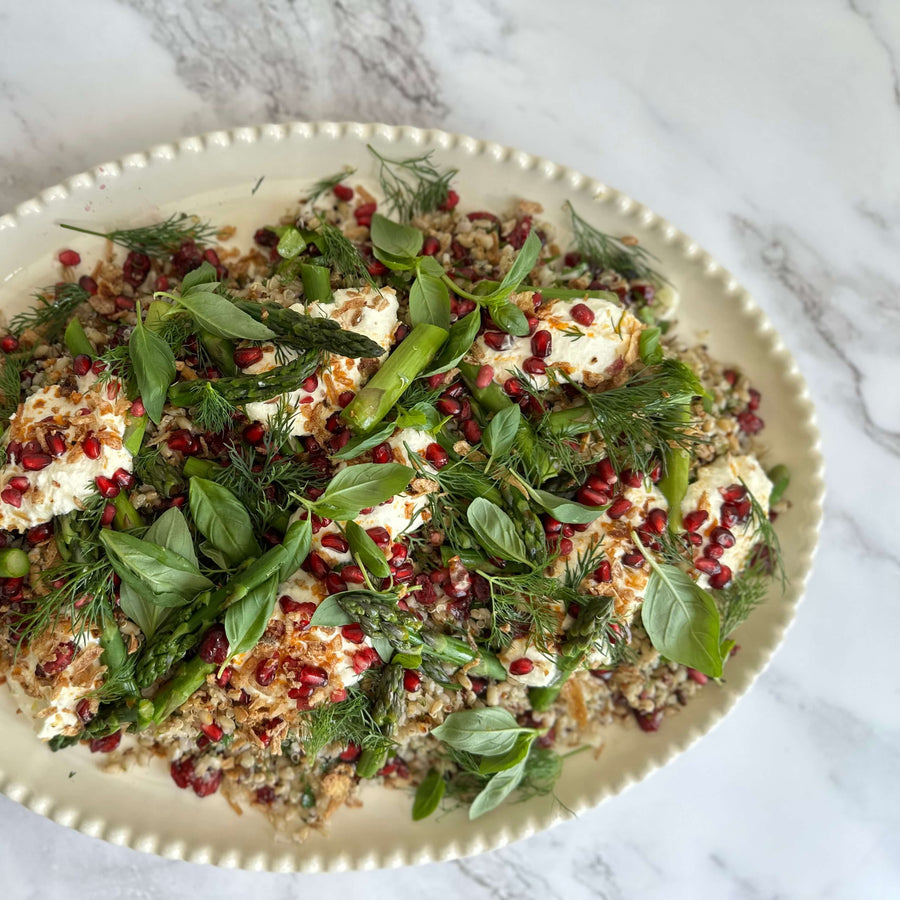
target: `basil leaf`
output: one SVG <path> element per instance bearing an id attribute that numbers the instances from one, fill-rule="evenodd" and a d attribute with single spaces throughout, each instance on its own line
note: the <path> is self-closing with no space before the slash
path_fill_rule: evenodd
<path id="1" fill-rule="evenodd" d="M 442 415 L 434 406 L 426 401 L 420 401 L 411 408 L 407 409 L 396 407 L 398 411 L 395 423 L 398 428 L 410 428 L 434 433 L 440 430 L 451 417 Z"/>
<path id="2" fill-rule="evenodd" d="M 223 554 L 230 568 L 234 568 L 246 560 L 260 555 L 260 548 L 254 536 L 254 529 L 247 509 L 227 488 L 213 481 L 196 476 L 190 478 L 189 499 L 191 514 L 198 529 L 211 544 Z"/>
<path id="3" fill-rule="evenodd" d="M 448 288 L 440 278 L 424 273 L 420 271 L 410 290 L 409 297 L 409 311 L 411 323 L 415 325 L 421 322 L 438 326 L 448 331 L 450 327 L 450 301 Z"/>
<path id="4" fill-rule="evenodd" d="M 172 598 L 191 599 L 199 593 L 212 587 L 212 582 L 200 573 L 196 565 L 184 557 L 153 542 L 137 538 L 131 534 L 101 530 L 100 538 L 116 571 L 124 581 L 137 582 L 143 584 L 159 598 L 162 605 L 177 605 Z"/>
<path id="5" fill-rule="evenodd" d="M 533 230 L 528 236 L 512 265 L 498 286 L 490 292 L 484 295 L 484 303 L 490 306 L 499 301 L 505 299 L 518 288 L 534 267 L 540 255 L 541 241 Z"/>
<path id="6" fill-rule="evenodd" d="M 413 821 L 419 821 L 428 817 L 437 809 L 445 793 L 446 783 L 442 775 L 436 769 L 431 769 L 421 783 L 417 789 L 412 809 L 412 817 Z"/>
<path id="7" fill-rule="evenodd" d="M 780 500 L 790 484 L 790 472 L 787 466 L 779 463 L 767 472 L 767 476 L 772 484 L 769 500 L 770 506 L 776 503 Z"/>
<path id="8" fill-rule="evenodd" d="M 496 325 L 504 331 L 514 336 L 528 336 L 530 328 L 526 316 L 518 306 L 511 302 L 507 302 L 501 305 L 492 304 L 489 308 L 491 317 Z"/>
<path id="9" fill-rule="evenodd" d="M 428 376 L 445 372 L 457 365 L 460 361 L 471 348 L 478 334 L 482 322 L 480 309 L 476 309 L 450 326 L 448 339 L 439 353 L 430 369 L 422 374 Z"/>
<path id="10" fill-rule="evenodd" d="M 390 269 L 394 271 L 413 271 L 416 267 L 417 261 L 415 257 L 398 256 L 379 249 L 373 246 L 373 255 Z"/>
<path id="11" fill-rule="evenodd" d="M 418 229 L 412 226 L 402 225 L 393 221 L 376 212 L 371 219 L 370 234 L 373 247 L 394 257 L 407 258 L 418 257 L 424 241 L 424 234 Z"/>
<path id="12" fill-rule="evenodd" d="M 657 364 L 661 363 L 664 357 L 662 348 L 660 343 L 661 335 L 661 329 L 658 327 L 647 327 L 641 333 L 639 339 L 639 353 L 641 361 L 646 365 Z"/>
<path id="13" fill-rule="evenodd" d="M 483 789 L 474 799 L 469 809 L 469 819 L 473 820 L 497 807 L 518 787 L 524 777 L 526 760 L 524 759 L 516 765 L 494 775 Z"/>
<path id="14" fill-rule="evenodd" d="M 181 287 L 182 294 L 195 290 L 202 286 L 212 291 L 218 284 L 218 280 L 215 268 L 207 261 L 203 261 L 200 266 L 187 273 L 182 280 Z"/>
<path id="15" fill-rule="evenodd" d="M 501 755 L 482 758 L 478 766 L 479 774 L 493 774 L 516 766 L 526 759 L 537 736 L 537 731 L 529 733 L 523 733 L 518 736 L 512 748 L 507 752 Z"/>
<path id="16" fill-rule="evenodd" d="M 454 749 L 475 754 L 493 756 L 499 755 L 509 752 L 514 746 L 520 734 L 531 733 L 531 729 L 522 728 L 510 712 L 497 706 L 479 709 L 464 710 L 450 714 L 439 727 L 432 729 L 431 734 Z"/>
<path id="17" fill-rule="evenodd" d="M 225 629 L 229 644 L 229 653 L 232 657 L 252 650 L 257 644 L 262 636 L 273 613 L 277 597 L 278 578 L 273 576 L 228 608 L 225 617 Z"/>
<path id="18" fill-rule="evenodd" d="M 227 298 L 213 292 L 196 290 L 181 295 L 178 299 L 178 303 L 187 310 L 191 317 L 198 326 L 214 335 L 225 338 L 254 340 L 258 341 L 273 338 L 275 334 L 266 326 L 238 308 Z"/>
<path id="19" fill-rule="evenodd" d="M 143 325 L 139 310 L 137 324 L 129 340 L 128 350 L 141 398 L 148 416 L 156 424 L 160 423 L 168 389 L 176 377 L 175 357 L 168 343 L 160 336 Z"/>
<path id="20" fill-rule="evenodd" d="M 279 570 L 278 577 L 279 582 L 283 582 L 297 571 L 309 554 L 311 544 L 312 530 L 311 520 L 307 517 L 306 519 L 299 519 L 291 523 L 286 530 L 281 546 L 288 555 Z"/>
<path id="21" fill-rule="evenodd" d="M 354 437 L 338 452 L 331 454 L 331 458 L 337 460 L 347 460 L 352 459 L 383 442 L 392 436 L 395 430 L 395 423 L 387 423 L 371 433 Z"/>
<path id="22" fill-rule="evenodd" d="M 338 472 L 328 485 L 323 495 L 311 505 L 313 510 L 320 515 L 334 519 L 344 520 L 356 518 L 361 509 L 378 505 L 406 488 L 415 474 L 411 468 L 394 463 L 378 464 L 369 463 L 350 466 Z"/>
<path id="23" fill-rule="evenodd" d="M 325 627 L 339 627 L 347 624 L 351 624 L 353 620 L 347 614 L 339 604 L 337 593 L 327 597 L 318 605 L 309 622 L 310 626 Z"/>
<path id="24" fill-rule="evenodd" d="M 417 269 L 420 273 L 433 276 L 440 279 L 446 274 L 444 268 L 434 256 L 420 256 L 417 260 Z"/>
<path id="25" fill-rule="evenodd" d="M 215 563 L 220 569 L 225 570 L 232 568 L 230 561 L 222 551 L 217 548 L 206 539 L 200 545 L 199 549 L 205 557 Z"/>
<path id="26" fill-rule="evenodd" d="M 490 555 L 504 559 L 527 563 L 527 555 L 524 543 L 516 531 L 513 521 L 500 507 L 483 497 L 479 497 L 470 504 L 467 511 L 467 518 L 475 533 L 475 537 Z"/>
<path id="27" fill-rule="evenodd" d="M 351 520 L 346 523 L 344 531 L 346 538 L 349 542 L 351 551 L 372 575 L 379 578 L 386 578 L 390 576 L 390 566 L 384 555 L 375 542 L 359 524 Z"/>
<path id="28" fill-rule="evenodd" d="M 143 539 L 160 545 L 184 558 L 194 565 L 198 566 L 198 561 L 189 527 L 182 511 L 176 507 L 171 507 L 152 523 L 144 534 Z"/>
<path id="29" fill-rule="evenodd" d="M 376 651 L 383 662 L 388 662 L 392 657 L 394 650 L 393 646 L 390 640 L 383 636 L 375 636 L 370 638 L 373 647 Z"/>
<path id="30" fill-rule="evenodd" d="M 294 226 L 286 226 L 275 230 L 280 238 L 276 248 L 278 254 L 284 259 L 292 259 L 299 255 L 305 248 L 307 243 L 298 229 Z"/>
<path id="31" fill-rule="evenodd" d="M 609 506 L 590 507 L 575 501 L 562 498 L 540 489 L 536 489 L 526 485 L 528 492 L 540 507 L 560 522 L 570 524 L 589 524 L 596 520 Z"/>
<path id="32" fill-rule="evenodd" d="M 695 669 L 711 677 L 721 677 L 723 669 L 719 611 L 711 595 L 700 587 L 683 570 L 671 565 L 657 563 L 650 554 L 644 553 L 652 569 L 645 591 L 641 615 L 643 624 L 654 647 L 670 660 Z"/>
<path id="33" fill-rule="evenodd" d="M 522 418 L 521 410 L 518 405 L 513 404 L 495 414 L 481 436 L 485 447 L 492 456 L 501 456 L 509 451 L 515 441 Z"/>

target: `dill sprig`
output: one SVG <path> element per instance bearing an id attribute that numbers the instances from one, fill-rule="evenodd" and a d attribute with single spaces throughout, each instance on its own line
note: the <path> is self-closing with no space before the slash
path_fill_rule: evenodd
<path id="1" fill-rule="evenodd" d="M 48 342 L 52 342 L 58 338 L 72 316 L 80 306 L 88 300 L 90 294 L 75 282 L 42 288 L 34 294 L 35 304 L 15 316 L 10 323 L 10 330 L 18 336 L 28 329 L 40 331 Z"/>
<path id="2" fill-rule="evenodd" d="M 328 191 L 332 190 L 339 184 L 356 172 L 355 168 L 348 167 L 343 170 L 332 175 L 321 179 L 314 184 L 310 190 L 306 198 L 307 202 L 312 203 L 322 195 Z"/>
<path id="3" fill-rule="evenodd" d="M 216 434 L 223 432 L 231 426 L 233 418 L 238 412 L 237 408 L 225 397 L 213 387 L 213 382 L 206 381 L 194 400 L 194 405 L 192 411 L 192 418 L 200 430 Z"/>
<path id="4" fill-rule="evenodd" d="M 783 589 L 787 581 L 783 563 L 780 541 L 772 523 L 767 513 L 744 481 L 740 478 L 740 482 L 747 491 L 747 497 L 751 504 L 751 521 L 753 528 L 753 538 L 758 547 L 764 548 L 760 562 L 768 567 L 771 574 L 778 577 Z"/>
<path id="5" fill-rule="evenodd" d="M 652 253 L 637 244 L 625 243 L 621 240 L 598 230 L 576 213 L 571 203 L 567 201 L 565 205 L 570 215 L 575 245 L 578 251 L 589 264 L 600 270 L 610 269 L 625 277 L 651 281 L 657 284 L 669 283 L 666 279 L 653 268 L 650 261 L 657 259 Z"/>
<path id="6" fill-rule="evenodd" d="M 761 561 L 752 564 L 735 578 L 730 586 L 715 593 L 720 610 L 721 618 L 720 634 L 724 637 L 730 636 L 766 598 L 771 584 L 771 575 Z"/>
<path id="7" fill-rule="evenodd" d="M 543 652 L 550 652 L 550 646 L 560 629 L 566 610 L 570 604 L 579 602 L 581 594 L 560 580 L 545 575 L 538 569 L 524 573 L 496 575 L 482 572 L 491 589 L 491 643 L 495 646 L 503 646 L 509 643 L 518 631 L 527 626 L 530 640 Z"/>
<path id="8" fill-rule="evenodd" d="M 216 234 L 218 229 L 195 216 L 177 212 L 164 221 L 151 225 L 128 229 L 117 229 L 105 233 L 62 223 L 61 227 L 74 231 L 104 238 L 131 251 L 143 253 L 151 257 L 159 258 L 175 252 L 185 241 L 192 241 L 199 246 L 207 245 Z"/>
<path id="9" fill-rule="evenodd" d="M 365 261 L 354 243 L 335 225 L 322 221 L 314 233 L 314 241 L 320 256 L 312 260 L 342 274 L 344 278 L 372 283 L 372 277 L 369 273 Z"/>
<path id="10" fill-rule="evenodd" d="M 24 368 L 26 359 L 30 354 L 10 354 L 5 357 L 0 373 L 0 422 L 6 423 L 18 408 L 21 391 L 21 373 Z"/>
<path id="11" fill-rule="evenodd" d="M 622 386 L 597 393 L 588 391 L 563 373 L 563 377 L 578 391 L 592 420 L 591 427 L 598 432 L 616 469 L 630 468 L 639 472 L 648 471 L 655 460 L 662 459 L 670 448 L 677 447 L 689 450 L 696 444 L 705 440 L 696 428 L 691 413 L 693 399 L 704 392 L 694 372 L 682 362 L 668 358 L 658 365 L 645 367 Z M 548 414 L 546 421 L 549 430 L 566 431 L 566 423 L 577 419 L 579 407 Z"/>
<path id="12" fill-rule="evenodd" d="M 299 739 L 303 747 L 304 756 L 313 761 L 324 748 L 339 742 L 342 750 L 350 743 L 375 752 L 387 752 L 394 743 L 382 734 L 373 717 L 371 700 L 364 691 L 358 688 L 350 688 L 346 700 L 336 703 L 328 702 L 300 715 Z"/>
<path id="13" fill-rule="evenodd" d="M 386 159 L 369 144 L 369 150 L 378 162 L 377 176 L 388 205 L 402 222 L 410 221 L 417 215 L 432 212 L 440 207 L 448 198 L 450 181 L 459 173 L 457 169 L 438 170 L 431 161 L 433 151 L 403 160 Z"/>
<path id="14" fill-rule="evenodd" d="M 575 560 L 566 560 L 563 576 L 563 582 L 570 589 L 578 591 L 583 583 L 597 568 L 606 557 L 606 552 L 603 546 L 603 535 L 600 535 L 598 540 L 577 553 Z"/>

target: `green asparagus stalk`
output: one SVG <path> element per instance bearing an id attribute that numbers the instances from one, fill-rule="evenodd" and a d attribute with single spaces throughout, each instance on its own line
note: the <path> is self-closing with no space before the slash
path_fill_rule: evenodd
<path id="1" fill-rule="evenodd" d="M 234 342 L 204 330 L 199 330 L 198 336 L 202 345 L 211 359 L 219 370 L 225 376 L 236 376 L 238 372 L 233 356 L 235 348 Z"/>
<path id="2" fill-rule="evenodd" d="M 404 677 L 404 669 L 401 665 L 390 664 L 384 668 L 375 689 L 372 714 L 374 723 L 385 737 L 390 739 L 394 736 L 403 716 L 406 697 L 403 681 Z M 386 762 L 387 751 L 368 748 L 363 751 L 357 764 L 357 776 L 364 779 L 374 777 Z"/>
<path id="3" fill-rule="evenodd" d="M 207 676 L 216 670 L 216 664 L 206 662 L 198 656 L 181 663 L 175 675 L 153 699 L 153 711 L 150 717 L 151 723 L 159 725 L 181 706 L 205 683 Z"/>
<path id="4" fill-rule="evenodd" d="M 77 317 L 73 317 L 68 324 L 64 334 L 64 339 L 66 346 L 73 357 L 80 354 L 91 356 L 95 354 L 95 349 L 87 337 L 83 327 L 80 321 Z"/>
<path id="5" fill-rule="evenodd" d="M 330 283 L 330 270 L 323 266 L 302 263 L 299 267 L 300 275 L 304 290 L 304 295 L 307 302 L 327 303 L 334 301 Z"/>
<path id="6" fill-rule="evenodd" d="M 21 549 L 11 548 L 0 549 L 0 577 L 7 578 L 21 578 L 26 576 L 30 569 L 30 562 L 27 553 Z"/>
<path id="7" fill-rule="evenodd" d="M 595 643 L 600 637 L 607 623 L 607 615 L 611 602 L 611 597 L 593 597 L 583 604 L 575 621 L 567 632 L 556 661 L 557 675 L 550 685 L 529 688 L 529 697 L 533 710 L 540 711 L 548 709 L 555 701 L 568 678 L 583 664 L 586 657 Z"/>
<path id="8" fill-rule="evenodd" d="M 121 531 L 127 531 L 139 527 L 144 524 L 141 516 L 133 505 L 125 492 L 121 491 L 113 501 L 116 510 L 116 514 L 113 523 L 116 530 Z"/>
<path id="9" fill-rule="evenodd" d="M 182 470 L 184 475 L 189 478 L 197 476 L 211 480 L 215 480 L 217 476 L 221 475 L 223 468 L 221 465 L 213 461 L 197 457 L 189 457 L 185 459 Z"/>
<path id="10" fill-rule="evenodd" d="M 240 309 L 264 324 L 275 333 L 278 341 L 306 350 L 320 350 L 351 358 L 369 358 L 383 355 L 383 348 L 365 335 L 342 329 L 338 322 L 322 317 L 308 316 L 275 303 L 258 303 L 250 301 L 236 300 L 235 305 Z"/>
<path id="11" fill-rule="evenodd" d="M 342 418 L 356 433 L 366 433 L 375 428 L 408 388 L 419 374 L 424 371 L 448 337 L 448 332 L 441 327 L 419 322 L 375 374 L 343 411 Z"/>

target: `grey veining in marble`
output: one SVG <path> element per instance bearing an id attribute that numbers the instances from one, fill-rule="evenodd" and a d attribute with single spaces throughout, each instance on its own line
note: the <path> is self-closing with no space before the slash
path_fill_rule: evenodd
<path id="1" fill-rule="evenodd" d="M 694 898 L 897 897 L 900 892 L 900 695 L 894 647 L 900 628 L 900 560 L 894 526 L 900 472 L 900 6 L 895 0 L 739 0 L 623 3 L 612 0 L 459 0 L 442 4 L 418 0 L 84 0 L 0 4 L 0 209 L 6 210 L 68 174 L 147 145 L 214 128 L 296 118 L 331 118 L 433 125 L 523 147 L 602 178 L 674 220 L 733 271 L 758 299 L 797 357 L 818 405 L 831 480 L 822 546 L 806 601 L 784 645 L 753 691 L 712 735 L 650 780 L 572 823 L 484 857 L 406 871 L 296 877 L 223 872 L 145 857 L 65 830 L 0 799 L 0 849 L 5 897 L 113 896 L 137 900 L 162 897 L 416 896 L 423 892 L 454 898 Z"/>

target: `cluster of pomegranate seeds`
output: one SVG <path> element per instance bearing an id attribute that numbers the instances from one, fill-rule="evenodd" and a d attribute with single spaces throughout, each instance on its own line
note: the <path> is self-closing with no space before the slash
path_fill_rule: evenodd
<path id="1" fill-rule="evenodd" d="M 224 626 L 220 624 L 215 624 L 207 630 L 202 639 L 198 650 L 198 654 L 202 660 L 210 664 L 221 665 L 228 659 L 229 651 L 229 645 Z"/>
<path id="2" fill-rule="evenodd" d="M 215 793 L 219 788 L 223 775 L 223 770 L 219 768 L 211 768 L 200 774 L 196 773 L 195 758 L 191 756 L 184 756 L 170 764 L 170 771 L 171 776 L 176 785 L 184 790 L 190 786 L 198 797 L 205 797 Z"/>

